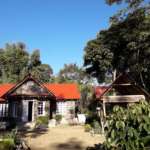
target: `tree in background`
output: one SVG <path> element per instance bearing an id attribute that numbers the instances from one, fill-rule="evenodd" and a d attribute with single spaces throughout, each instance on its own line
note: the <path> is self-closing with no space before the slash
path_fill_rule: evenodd
<path id="1" fill-rule="evenodd" d="M 33 68 L 31 71 L 31 74 L 36 77 L 39 81 L 46 82 L 50 82 L 51 81 L 51 77 L 53 72 L 51 67 L 47 64 L 42 64 L 38 66 Z"/>
<path id="2" fill-rule="evenodd" d="M 14 44 L 6 44 L 5 48 L 1 49 L 0 50 L 0 82 L 3 83 L 15 83 L 23 79 L 29 72 L 33 75 L 38 79 L 43 82 L 49 82 L 50 78 L 52 74 L 52 68 L 47 64 L 42 64 L 40 58 L 40 54 L 39 50 L 35 50 L 30 56 L 26 49 L 26 47 L 24 43 L 16 43 Z"/>
<path id="3" fill-rule="evenodd" d="M 20 76 L 22 69 L 28 65 L 29 57 L 29 55 L 24 44 L 22 43 L 19 43 L 15 44 L 6 44 L 6 46 L 5 48 L 1 50 L 0 62 L 1 70 L 1 82 L 6 82 L 4 83 L 11 82 L 15 82 L 19 80 L 20 80 L 21 76 Z"/>
<path id="4" fill-rule="evenodd" d="M 80 84 L 85 78 L 85 73 L 82 68 L 79 68 L 76 64 L 72 63 L 70 64 L 65 64 L 63 68 L 59 71 L 57 78 L 57 80 L 59 83 L 68 82 L 76 82 Z"/>
<path id="5" fill-rule="evenodd" d="M 122 14 L 118 13 L 117 15 L 113 16 L 110 27 L 106 30 L 100 31 L 95 39 L 88 42 L 85 48 L 84 63 L 87 73 L 98 78 L 99 82 L 103 82 L 107 73 L 112 73 L 116 70 L 118 74 L 123 72 L 130 71 L 134 77 L 135 80 L 142 86 L 146 88 L 150 91 L 150 60 L 150 42 L 149 44 L 150 36 L 150 21 L 149 6 L 148 4 L 144 4 L 142 0 L 126 1 L 130 5 L 125 9 L 124 9 Z M 107 1 L 111 4 L 117 1 Z"/>
<path id="6" fill-rule="evenodd" d="M 42 64 L 41 60 L 40 59 L 40 51 L 38 50 L 34 50 L 32 54 L 31 55 L 29 65 L 29 69 L 32 75 L 34 76 L 39 80 L 43 82 L 50 82 L 51 78 L 51 76 L 53 73 L 53 71 L 51 67 L 47 64 Z"/>
<path id="7" fill-rule="evenodd" d="M 88 111 L 88 107 L 93 100 L 93 85 L 94 83 L 93 78 L 92 78 L 85 72 L 83 68 L 78 66 L 74 63 L 70 63 L 72 64 L 65 64 L 63 68 L 61 69 L 56 77 L 53 77 L 53 82 L 60 83 L 77 83 L 81 94 L 81 100 L 80 98 L 79 108 L 81 112 L 85 112 Z"/>

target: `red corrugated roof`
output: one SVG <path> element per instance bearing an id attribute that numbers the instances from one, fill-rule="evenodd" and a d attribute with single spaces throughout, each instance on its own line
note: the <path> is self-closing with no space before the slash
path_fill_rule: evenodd
<path id="1" fill-rule="evenodd" d="M 51 92 L 55 95 L 58 100 L 67 99 L 80 99 L 80 93 L 78 89 L 77 84 L 71 83 L 69 84 L 44 84 L 45 87 Z M 0 97 L 1 97 L 6 93 L 12 88 L 16 85 L 14 84 L 1 84 L 0 87 Z M 1 98 L 0 100 L 1 102 Z"/>
<path id="2" fill-rule="evenodd" d="M 15 84 L 11 84 L 7 83 L 9 84 L 0 84 L 0 97 L 1 97 L 13 87 L 15 86 Z"/>
<path id="3" fill-rule="evenodd" d="M 95 90 L 94 88 L 96 98 L 100 98 L 103 93 L 110 87 L 106 86 L 97 86 L 96 88 L 95 86 Z"/>
<path id="4" fill-rule="evenodd" d="M 80 93 L 78 89 L 77 84 L 72 83 L 68 84 L 70 83 L 66 84 L 44 84 L 45 87 L 55 95 L 57 99 L 61 100 L 62 99 L 80 99 Z"/>

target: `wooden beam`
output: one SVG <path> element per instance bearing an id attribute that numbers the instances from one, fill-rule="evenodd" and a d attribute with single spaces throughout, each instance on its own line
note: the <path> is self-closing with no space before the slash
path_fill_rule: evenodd
<path id="1" fill-rule="evenodd" d="M 103 112 L 105 118 L 106 116 L 106 106 L 104 100 L 103 102 Z"/>
<path id="2" fill-rule="evenodd" d="M 129 83 L 125 83 L 127 84 L 114 84 L 111 86 L 128 86 L 132 85 L 133 87 L 133 84 Z"/>
<path id="3" fill-rule="evenodd" d="M 138 102 L 142 99 L 145 99 L 145 96 L 143 95 L 123 95 L 121 96 L 104 96 L 102 97 L 102 101 L 106 103 L 125 103 Z"/>

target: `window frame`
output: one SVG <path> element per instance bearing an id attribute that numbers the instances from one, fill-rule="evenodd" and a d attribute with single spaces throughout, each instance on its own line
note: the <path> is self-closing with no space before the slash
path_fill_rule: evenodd
<path id="1" fill-rule="evenodd" d="M 37 112 L 38 116 L 45 116 L 45 102 L 41 101 L 38 101 Z"/>

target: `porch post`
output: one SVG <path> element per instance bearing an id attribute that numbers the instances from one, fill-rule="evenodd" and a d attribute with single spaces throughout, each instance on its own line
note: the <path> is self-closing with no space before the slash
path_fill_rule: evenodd
<path id="1" fill-rule="evenodd" d="M 105 118 L 106 116 L 106 105 L 104 101 L 103 102 L 103 112 Z"/>
<path id="2" fill-rule="evenodd" d="M 45 116 L 46 114 L 49 118 L 50 116 L 50 100 L 46 100 L 45 103 L 45 109 L 44 107 L 45 111 Z"/>

